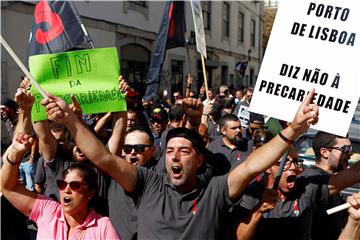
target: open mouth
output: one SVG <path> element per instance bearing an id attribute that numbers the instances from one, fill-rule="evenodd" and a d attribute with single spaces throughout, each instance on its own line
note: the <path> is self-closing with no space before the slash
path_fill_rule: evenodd
<path id="1" fill-rule="evenodd" d="M 65 196 L 63 199 L 64 205 L 69 205 L 72 201 L 70 197 Z"/>
<path id="2" fill-rule="evenodd" d="M 136 157 L 131 157 L 130 160 L 131 164 L 132 164 L 136 165 L 138 161 Z"/>
<path id="3" fill-rule="evenodd" d="M 171 167 L 173 174 L 173 176 L 176 178 L 180 178 L 182 174 L 183 170 L 180 166 L 173 166 Z"/>
<path id="4" fill-rule="evenodd" d="M 286 179 L 286 180 L 288 187 L 289 188 L 293 188 L 295 183 L 296 177 L 296 175 L 289 175 Z"/>

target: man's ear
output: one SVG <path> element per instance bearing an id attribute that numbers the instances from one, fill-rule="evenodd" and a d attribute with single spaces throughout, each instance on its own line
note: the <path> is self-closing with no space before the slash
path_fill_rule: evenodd
<path id="1" fill-rule="evenodd" d="M 271 174 L 271 168 L 269 168 L 265 171 L 267 174 Z"/>
<path id="2" fill-rule="evenodd" d="M 328 159 L 330 151 L 326 148 L 321 148 L 320 151 L 321 158 L 322 157 L 326 159 Z"/>
<path id="3" fill-rule="evenodd" d="M 202 164 L 204 160 L 204 155 L 203 154 L 199 154 L 197 158 L 198 158 L 198 166 L 197 166 L 199 169 Z"/>
<path id="4" fill-rule="evenodd" d="M 225 136 L 226 135 L 226 131 L 225 127 L 221 127 L 220 130 L 221 134 Z"/>

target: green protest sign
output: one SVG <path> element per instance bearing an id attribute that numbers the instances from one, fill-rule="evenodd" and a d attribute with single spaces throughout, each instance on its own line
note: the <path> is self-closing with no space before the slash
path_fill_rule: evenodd
<path id="1" fill-rule="evenodd" d="M 84 50 L 52 54 L 37 55 L 29 57 L 29 65 L 30 71 L 36 80 L 45 91 L 62 98 L 69 104 L 71 103 L 71 94 L 75 96 L 85 114 L 120 111 L 126 111 L 125 95 L 118 91 L 118 81 L 120 70 L 117 52 L 116 48 L 99 48 L 97 49 Z M 32 117 L 33 121 L 37 121 L 47 119 L 45 109 L 39 102 L 44 98 L 33 86 L 31 92 L 35 97 L 35 102 L 32 111 Z"/>

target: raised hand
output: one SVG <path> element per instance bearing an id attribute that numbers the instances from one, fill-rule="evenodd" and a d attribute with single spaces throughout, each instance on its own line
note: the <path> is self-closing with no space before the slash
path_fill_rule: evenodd
<path id="1" fill-rule="evenodd" d="M 74 117 L 78 117 L 76 115 L 70 108 L 66 103 L 65 101 L 60 98 L 49 94 L 47 99 L 42 99 L 40 103 L 46 108 L 46 112 L 49 120 L 64 124 L 67 122 L 71 122 L 74 118 Z"/>
<path id="2" fill-rule="evenodd" d="M 77 116 L 81 121 L 82 117 L 82 110 L 80 105 L 74 95 L 71 95 L 71 98 L 72 102 L 69 106 L 69 107 Z"/>
<path id="3" fill-rule="evenodd" d="M 312 89 L 308 94 L 301 105 L 300 106 L 294 118 L 294 119 L 290 125 L 291 127 L 296 133 L 301 134 L 305 133 L 309 128 L 311 124 L 312 125 L 316 124 L 318 120 L 319 110 L 318 106 L 315 104 L 311 103 L 316 89 Z"/>
<path id="4" fill-rule="evenodd" d="M 31 86 L 31 83 L 29 79 L 25 76 L 22 81 L 20 85 L 20 88 L 24 88 L 25 90 L 29 90 Z"/>
<path id="5" fill-rule="evenodd" d="M 28 135 L 26 134 L 20 133 L 14 136 L 13 140 L 11 147 L 13 152 L 13 154 L 22 155 L 26 153 L 26 152 L 30 150 L 31 146 L 34 141 L 34 139 Z"/>
<path id="6" fill-rule="evenodd" d="M 21 110 L 27 111 L 31 111 L 32 106 L 34 102 L 34 99 L 33 95 L 24 88 L 18 88 L 16 93 L 15 96 L 15 100 Z"/>
<path id="7" fill-rule="evenodd" d="M 190 122 L 195 123 L 195 124 L 200 123 L 203 110 L 203 105 L 200 99 L 192 98 L 184 98 L 182 102 L 184 108 L 184 112 Z"/>
<path id="8" fill-rule="evenodd" d="M 354 194 L 353 195 L 348 197 L 347 201 L 351 206 L 348 211 L 351 218 L 357 221 L 360 221 L 360 192 Z"/>
<path id="9" fill-rule="evenodd" d="M 265 189 L 264 193 L 263 193 L 261 198 L 260 201 L 260 212 L 265 213 L 263 212 L 267 212 L 266 211 L 274 208 L 276 204 L 278 196 L 277 190 L 269 189 Z"/>

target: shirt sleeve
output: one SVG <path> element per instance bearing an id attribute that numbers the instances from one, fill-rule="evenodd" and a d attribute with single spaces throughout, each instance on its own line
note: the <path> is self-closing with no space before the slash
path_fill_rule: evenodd
<path id="1" fill-rule="evenodd" d="M 105 224 L 103 234 L 103 238 L 101 239 L 112 240 L 119 240 L 121 239 L 112 223 L 111 222 L 109 218 L 107 218 L 107 219 L 104 224 Z"/>
<path id="2" fill-rule="evenodd" d="M 37 223 L 37 224 L 42 223 L 42 222 L 47 223 L 56 216 L 56 212 L 58 208 L 60 205 L 59 203 L 43 195 L 38 194 L 34 205 L 30 214 L 29 219 Z"/>

